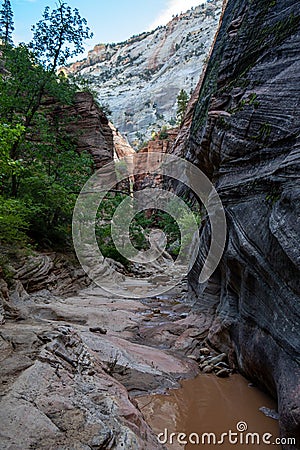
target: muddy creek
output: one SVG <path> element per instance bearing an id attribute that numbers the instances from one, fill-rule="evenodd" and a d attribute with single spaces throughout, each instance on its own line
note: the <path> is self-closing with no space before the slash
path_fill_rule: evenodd
<path id="1" fill-rule="evenodd" d="M 273 444 L 279 435 L 278 421 L 265 415 L 258 409 L 263 407 L 269 410 L 276 410 L 276 404 L 271 398 L 255 387 L 251 387 L 246 379 L 237 374 L 225 379 L 220 379 L 215 376 L 202 374 L 194 379 L 183 381 L 180 389 L 169 391 L 169 395 L 159 395 L 145 396 L 137 398 L 141 410 L 144 416 L 157 435 L 161 433 L 160 440 L 169 450 L 190 450 L 199 448 L 207 449 L 219 446 L 225 450 L 244 448 L 268 448 L 268 445 Z M 202 444 L 203 433 L 214 433 L 216 437 L 216 445 L 213 444 L 213 436 L 210 437 L 212 443 L 208 445 L 208 436 Z M 250 434 L 246 445 L 246 437 L 247 433 L 257 433 L 259 437 L 259 444 L 256 437 L 253 445 Z M 232 434 L 230 444 L 228 435 L 222 437 L 222 433 L 229 433 L 229 429 L 238 434 Z M 269 444 L 262 442 L 264 434 Z M 179 443 L 188 439 L 188 444 Z M 187 437 L 178 435 L 183 432 Z M 272 447 L 280 448 L 279 444 Z M 170 433 L 177 433 L 172 437 Z M 196 442 L 199 436 L 200 443 Z"/>

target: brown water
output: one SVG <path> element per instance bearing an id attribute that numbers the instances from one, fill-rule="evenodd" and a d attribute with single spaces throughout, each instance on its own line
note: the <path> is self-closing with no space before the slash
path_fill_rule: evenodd
<path id="1" fill-rule="evenodd" d="M 162 443 L 167 435 L 167 448 L 173 450 L 211 449 L 219 447 L 225 450 L 244 448 L 261 449 L 271 447 L 262 442 L 262 436 L 266 433 L 270 433 L 273 437 L 265 436 L 268 441 L 272 444 L 279 435 L 278 421 L 265 416 L 258 408 L 265 407 L 276 410 L 276 403 L 268 396 L 256 388 L 248 386 L 248 381 L 238 375 L 234 375 L 226 379 L 220 379 L 213 375 L 206 375 L 202 374 L 192 380 L 187 380 L 182 383 L 182 388 L 169 391 L 169 395 L 152 395 L 137 398 L 139 406 L 144 416 L 156 434 L 164 433 L 161 437 Z M 202 445 L 202 433 L 216 433 L 216 442 L 222 441 L 221 434 L 230 431 L 238 434 L 230 436 L 233 442 L 238 439 L 237 443 L 229 443 L 229 437 L 224 436 L 224 442 L 214 445 L 212 439 L 210 446 L 207 440 Z M 255 432 L 260 434 L 259 443 L 256 438 L 253 445 L 250 437 L 246 445 L 246 434 Z M 236 430 L 238 422 L 246 422 L 248 431 L 241 432 Z M 192 442 L 186 445 L 178 443 L 190 438 Z M 189 433 L 198 433 L 201 444 L 197 444 L 197 437 Z M 180 436 L 178 441 L 178 433 L 185 433 L 188 437 Z M 170 437 L 170 433 L 176 433 L 175 437 Z M 278 444 L 270 448 L 281 448 Z"/>

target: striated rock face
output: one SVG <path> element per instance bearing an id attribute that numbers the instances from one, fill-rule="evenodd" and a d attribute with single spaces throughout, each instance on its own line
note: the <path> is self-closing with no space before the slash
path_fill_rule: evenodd
<path id="1" fill-rule="evenodd" d="M 37 291 L 41 291 L 45 297 L 52 295 L 70 295 L 79 290 L 89 285 L 90 281 L 86 274 L 72 255 L 68 256 L 56 253 L 44 253 L 44 254 L 33 253 L 29 256 L 15 255 L 10 263 L 6 263 L 6 271 L 10 273 L 9 281 L 0 266 L 0 325 L 2 325 L 8 320 L 24 320 L 24 315 L 22 309 L 24 302 L 30 294 Z M 5 255 L 7 249 L 1 248 L 1 252 Z"/>
<path id="2" fill-rule="evenodd" d="M 147 146 L 138 151 L 138 157 L 134 161 L 135 171 L 137 172 L 134 177 L 135 185 L 134 183 L 135 190 L 139 190 L 144 188 L 148 188 L 151 186 L 158 186 L 163 184 L 163 180 L 161 175 L 153 175 L 154 168 L 152 163 L 156 164 L 161 164 L 162 158 L 159 154 L 170 153 L 170 152 L 178 134 L 178 128 L 172 128 L 174 129 L 167 130 L 164 139 L 161 139 L 159 135 L 156 136 L 154 140 L 150 140 L 147 144 Z M 149 153 L 158 153 L 157 157 L 154 163 L 153 158 Z M 144 173 L 142 172 L 144 169 Z"/>
<path id="3" fill-rule="evenodd" d="M 67 72 L 79 73 L 90 80 L 99 94 L 100 103 L 108 103 L 112 113 L 112 121 L 119 130 L 127 135 L 130 143 L 140 143 L 150 138 L 152 129 L 158 130 L 162 125 L 167 124 L 173 125 L 176 118 L 176 102 L 179 91 L 183 88 L 189 93 L 196 85 L 206 57 L 209 51 L 218 23 L 222 7 L 222 0 L 216 0 L 197 7 L 176 17 L 165 26 L 159 27 L 153 31 L 144 33 L 119 44 L 105 44 L 97 45 L 89 54 L 87 58 L 64 69 Z"/>
<path id="4" fill-rule="evenodd" d="M 107 163 L 113 160 L 113 135 L 107 118 L 95 102 L 92 95 L 86 92 L 78 92 L 75 96 L 74 102 L 72 106 L 65 106 L 61 108 L 54 109 L 54 114 L 58 115 L 64 118 L 69 118 L 69 123 L 67 123 L 67 131 L 76 138 L 78 152 L 85 151 L 90 152 L 97 170 Z"/>
<path id="5" fill-rule="evenodd" d="M 97 104 L 91 94 L 87 92 L 76 93 L 73 105 L 60 107 L 59 105 L 53 108 L 52 99 L 49 100 L 47 106 L 51 106 L 53 110 L 52 114 L 61 118 L 66 122 L 66 128 L 68 132 L 75 139 L 78 152 L 86 151 L 92 156 L 96 170 L 101 168 L 106 164 L 118 159 L 135 153 L 133 149 L 120 132 L 108 119 L 105 114 Z"/>
<path id="6" fill-rule="evenodd" d="M 208 283 L 199 286 L 198 279 L 204 256 L 201 252 L 190 276 L 190 285 L 196 299 L 197 310 L 217 313 L 208 338 L 213 345 L 232 354 L 243 373 L 261 385 L 278 398 L 281 429 L 283 436 L 300 438 L 300 287 L 299 283 L 300 243 L 299 213 L 300 209 L 299 156 L 299 131 L 300 59 L 299 55 L 300 37 L 300 3 L 289 0 L 265 1 L 229 0 L 211 58 L 202 81 L 189 135 L 184 147 L 179 137 L 173 151 L 183 155 L 201 169 L 214 183 L 222 199 L 228 221 L 228 241 L 220 266 Z M 203 254 L 209 244 L 210 224 L 206 218 L 201 229 Z M 286 445 L 285 449 L 298 447 Z"/>

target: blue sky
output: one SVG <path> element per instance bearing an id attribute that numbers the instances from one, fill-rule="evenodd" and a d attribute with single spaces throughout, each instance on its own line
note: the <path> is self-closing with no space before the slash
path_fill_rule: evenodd
<path id="1" fill-rule="evenodd" d="M 119 42 L 127 39 L 131 36 L 153 28 L 170 20 L 173 14 L 183 12 L 192 7 L 204 2 L 204 0 L 92 0 L 66 0 L 71 7 L 79 9 L 81 16 L 86 18 L 90 27 L 94 34 L 94 38 L 86 43 L 87 50 L 91 49 L 96 43 Z M 47 5 L 53 8 L 56 4 L 56 0 L 11 0 L 12 7 L 14 12 L 15 30 L 14 34 L 15 42 L 28 42 L 31 37 L 30 27 L 34 24 L 41 18 L 44 9 Z"/>

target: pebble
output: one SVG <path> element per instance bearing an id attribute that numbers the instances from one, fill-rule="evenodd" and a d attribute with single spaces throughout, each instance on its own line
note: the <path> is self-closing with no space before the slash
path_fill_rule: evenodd
<path id="1" fill-rule="evenodd" d="M 213 367 L 209 365 L 208 364 L 205 368 L 204 366 L 203 373 L 212 373 L 213 369 Z"/>
<path id="2" fill-rule="evenodd" d="M 259 408 L 259 410 L 265 414 L 265 416 L 269 417 L 273 419 L 277 420 L 279 419 L 279 415 L 277 411 L 271 409 L 263 406 L 264 407 Z"/>
<path id="3" fill-rule="evenodd" d="M 208 348 L 204 347 L 200 349 L 200 354 L 203 355 L 210 355 L 210 350 Z"/>
<path id="4" fill-rule="evenodd" d="M 202 370 L 207 366 L 210 364 L 206 361 L 203 362 L 203 363 L 199 365 L 200 370 Z"/>
<path id="5" fill-rule="evenodd" d="M 214 367 L 221 368 L 219 369 L 224 368 L 229 369 L 228 363 L 227 365 L 225 362 L 220 362 L 214 365 L 216 366 Z"/>
<path id="6" fill-rule="evenodd" d="M 231 371 L 228 369 L 222 368 L 224 369 L 222 369 L 217 372 L 216 371 L 216 376 L 219 377 L 223 378 L 228 377 Z"/>
<path id="7" fill-rule="evenodd" d="M 223 353 L 219 355 L 210 359 L 209 363 L 214 365 L 220 362 L 222 362 L 226 360 L 227 359 L 227 355 L 224 353 Z"/>
<path id="8" fill-rule="evenodd" d="M 91 327 L 90 326 L 89 331 L 96 333 L 105 334 L 107 334 L 107 330 L 104 328 L 97 326 L 95 327 Z"/>
<path id="9" fill-rule="evenodd" d="M 227 355 L 224 353 L 215 356 L 206 355 L 205 357 L 203 353 L 211 352 L 206 347 L 199 349 L 202 354 L 198 359 L 200 362 L 199 366 L 200 370 L 204 373 L 210 373 L 214 372 L 216 376 L 223 378 L 228 377 L 232 372 L 229 366 L 225 361 L 227 359 Z"/>

